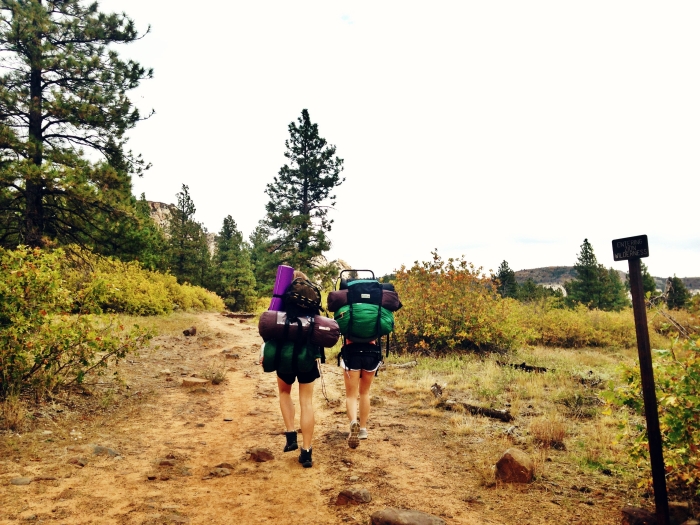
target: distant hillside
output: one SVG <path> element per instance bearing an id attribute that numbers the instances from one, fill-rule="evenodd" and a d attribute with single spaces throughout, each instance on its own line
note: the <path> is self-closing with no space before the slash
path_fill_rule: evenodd
<path id="1" fill-rule="evenodd" d="M 515 272 L 516 281 L 522 285 L 529 277 L 537 284 L 552 286 L 563 286 L 564 283 L 576 277 L 573 266 L 553 266 L 531 269 L 520 270 Z M 695 293 L 700 292 L 700 277 L 683 277 L 682 280 L 688 290 Z M 664 291 L 667 277 L 654 277 L 658 291 Z M 624 283 L 628 272 L 618 271 Z"/>

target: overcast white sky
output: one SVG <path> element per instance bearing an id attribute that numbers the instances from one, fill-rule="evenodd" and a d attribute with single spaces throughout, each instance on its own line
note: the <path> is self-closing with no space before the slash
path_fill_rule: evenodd
<path id="1" fill-rule="evenodd" d="M 182 184 L 187 184 L 197 209 L 195 219 L 217 233 L 225 216 L 231 214 L 246 238 L 264 215 L 265 189 L 283 164 L 287 127 L 306 107 L 322 135 L 345 161 L 345 183 L 338 188 L 330 258 L 342 258 L 357 268 L 370 268 L 380 275 L 428 258 L 435 247 L 444 258 L 463 255 L 477 266 L 495 270 L 504 259 L 514 270 L 574 264 L 584 237 L 590 240 L 600 263 L 626 271 L 627 262 L 613 263 L 611 240 L 647 233 L 651 256 L 644 260 L 653 276 L 700 276 L 700 240 L 698 205 L 700 158 L 700 5 L 698 1 L 434 1 L 209 1 L 101 0 L 103 11 L 124 11 L 144 30 L 150 23 L 152 32 L 139 42 L 117 49 L 155 70 L 155 78 L 131 94 L 138 106 L 157 113 L 130 133 L 130 146 L 154 165 L 143 178 L 134 181 L 134 194 L 173 204 Z"/>

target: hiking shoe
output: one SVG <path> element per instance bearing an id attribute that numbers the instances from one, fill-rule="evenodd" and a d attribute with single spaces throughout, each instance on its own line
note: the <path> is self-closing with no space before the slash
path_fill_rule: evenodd
<path id="1" fill-rule="evenodd" d="M 368 432 L 366 428 L 360 428 L 358 436 L 358 439 L 362 440 L 366 440 L 368 437 Z"/>
<path id="2" fill-rule="evenodd" d="M 357 421 L 353 421 L 350 425 L 350 433 L 348 439 L 348 444 L 350 448 L 355 449 L 359 444 L 359 440 L 360 426 Z"/>
<path id="3" fill-rule="evenodd" d="M 292 431 L 290 432 L 285 432 L 286 440 L 286 444 L 284 448 L 284 452 L 286 452 L 298 449 L 297 438 L 297 431 Z"/>
<path id="4" fill-rule="evenodd" d="M 313 466 L 312 457 L 312 446 L 306 451 L 302 446 L 298 461 L 301 463 L 304 468 L 309 468 Z"/>

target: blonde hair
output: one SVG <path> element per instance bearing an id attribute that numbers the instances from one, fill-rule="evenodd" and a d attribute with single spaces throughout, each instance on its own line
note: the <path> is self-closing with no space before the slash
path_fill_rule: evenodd
<path id="1" fill-rule="evenodd" d="M 308 280 L 308 278 L 306 274 L 298 270 L 294 270 L 293 277 L 293 279 L 301 279 Z"/>

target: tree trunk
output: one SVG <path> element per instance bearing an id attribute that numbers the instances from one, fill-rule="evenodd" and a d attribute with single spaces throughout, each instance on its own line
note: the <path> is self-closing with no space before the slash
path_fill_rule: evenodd
<path id="1" fill-rule="evenodd" d="M 33 46 L 31 61 L 30 86 L 29 125 L 28 130 L 31 162 L 38 168 L 35 173 L 25 174 L 25 198 L 26 202 L 25 217 L 25 243 L 32 247 L 43 247 L 44 222 L 43 195 L 45 185 L 40 170 L 43 160 L 42 113 L 42 73 L 41 64 L 40 37 L 38 34 Z"/>

